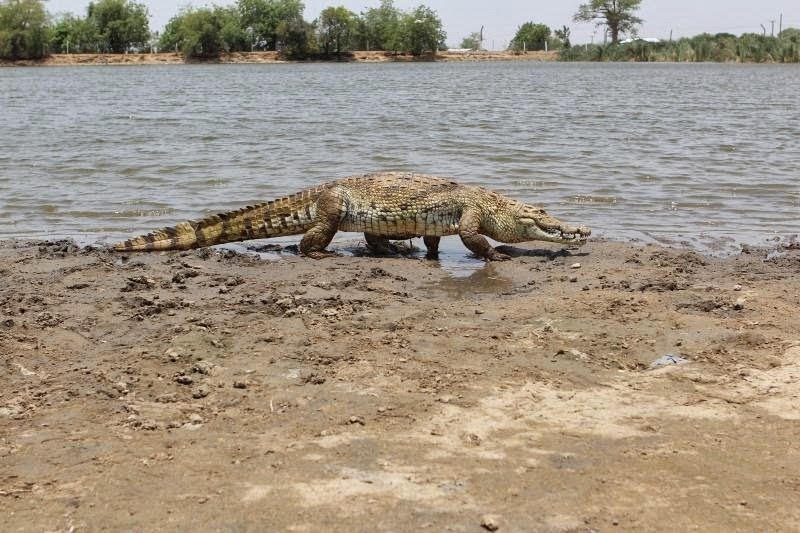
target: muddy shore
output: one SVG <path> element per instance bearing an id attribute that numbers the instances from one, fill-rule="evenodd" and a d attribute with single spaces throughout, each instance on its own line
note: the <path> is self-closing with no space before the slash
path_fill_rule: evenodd
<path id="1" fill-rule="evenodd" d="M 49 66 L 150 65 L 183 64 L 187 62 L 181 53 L 151 53 L 130 54 L 54 54 L 39 60 L 26 60 L 12 61 L 0 59 L 0 66 Z M 437 53 L 435 60 L 444 62 L 483 61 L 558 61 L 558 52 L 530 52 L 522 54 L 505 51 L 455 52 L 446 51 Z M 201 61 L 195 59 L 187 63 L 221 64 L 262 64 L 291 62 L 283 59 L 275 52 L 236 52 L 223 54 L 219 58 Z M 397 54 L 380 51 L 357 51 L 342 60 L 349 62 L 365 62 L 370 63 L 428 61 L 434 60 L 431 56 L 416 57 L 409 54 Z M 337 61 L 323 61 L 329 63 Z"/>
<path id="2" fill-rule="evenodd" d="M 280 248 L 278 261 L 221 249 L 122 256 L 63 242 L 0 242 L 0 513 L 4 531 L 182 530 L 369 531 L 784 531 L 800 529 L 800 255 L 796 242 L 719 259 L 685 250 L 597 240 L 571 252 L 541 245 L 517 248 L 512 262 L 476 264 L 470 275 L 458 276 L 420 255 L 392 258 L 357 256 L 312 261 Z"/>

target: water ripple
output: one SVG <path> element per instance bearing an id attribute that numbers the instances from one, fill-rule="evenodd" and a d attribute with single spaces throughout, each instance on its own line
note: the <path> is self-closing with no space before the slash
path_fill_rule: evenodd
<path id="1" fill-rule="evenodd" d="M 0 237 L 74 236 L 86 241 L 107 240 L 277 196 L 335 177 L 378 170 L 418 171 L 455 177 L 466 183 L 484 185 L 520 199 L 545 206 L 564 218 L 589 225 L 608 237 L 637 238 L 646 242 L 682 242 L 717 250 L 742 242 L 762 243 L 767 236 L 797 233 L 800 212 L 798 111 L 795 88 L 800 86 L 800 71 L 777 65 L 698 65 L 467 63 L 463 64 L 341 65 L 209 65 L 101 68 L 3 69 L 0 91 Z"/>

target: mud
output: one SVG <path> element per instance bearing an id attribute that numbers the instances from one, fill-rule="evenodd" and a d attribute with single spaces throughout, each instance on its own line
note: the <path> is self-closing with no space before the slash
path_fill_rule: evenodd
<path id="1" fill-rule="evenodd" d="M 719 259 L 685 250 L 596 241 L 577 251 L 518 249 L 512 262 L 485 264 L 473 259 L 467 275 L 457 275 L 418 254 L 396 258 L 357 256 L 311 261 L 279 248 L 280 261 L 224 250 L 122 256 L 65 242 L 31 243 L 0 241 L 0 518 L 3 531 L 187 530 L 230 531 L 553 531 L 798 530 L 800 521 L 800 249 L 791 245 Z"/>

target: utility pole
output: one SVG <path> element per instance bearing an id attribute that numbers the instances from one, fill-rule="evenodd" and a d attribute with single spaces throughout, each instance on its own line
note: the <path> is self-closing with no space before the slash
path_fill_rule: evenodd
<path id="1" fill-rule="evenodd" d="M 771 37 L 774 37 L 774 32 L 775 20 L 771 20 Z"/>
<path id="2" fill-rule="evenodd" d="M 673 31 L 672 29 L 670 30 L 669 41 L 671 44 L 673 36 Z"/>
<path id="3" fill-rule="evenodd" d="M 779 25 L 779 37 L 782 32 L 782 25 L 783 15 L 781 12 L 779 19 L 780 20 Z"/>
<path id="4" fill-rule="evenodd" d="M 482 24 L 480 31 L 479 45 L 478 48 L 479 51 L 483 49 L 483 41 L 484 39 L 483 34 L 484 30 L 484 26 Z"/>
<path id="5" fill-rule="evenodd" d="M 766 34 L 766 29 L 764 25 L 762 24 L 760 24 L 760 25 L 762 29 L 762 34 L 765 38 Z"/>

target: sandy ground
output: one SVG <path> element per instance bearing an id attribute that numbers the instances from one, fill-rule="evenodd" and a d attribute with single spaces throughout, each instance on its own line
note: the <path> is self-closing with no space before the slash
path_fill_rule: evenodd
<path id="1" fill-rule="evenodd" d="M 148 54 L 53 54 L 41 60 L 32 60 L 10 61 L 0 59 L 0 66 L 51 66 L 108 65 L 147 65 L 182 64 L 186 62 L 180 53 L 162 53 Z M 436 54 L 436 60 L 444 62 L 461 61 L 557 61 L 559 52 L 530 52 L 522 54 L 505 51 L 455 52 L 444 51 Z M 286 63 L 276 52 L 235 52 L 221 55 L 218 59 L 192 62 L 235 64 Z M 420 58 L 407 54 L 396 54 L 380 51 L 356 51 L 346 60 L 358 62 L 406 62 L 424 60 L 431 60 L 428 56 Z"/>
<path id="2" fill-rule="evenodd" d="M 280 261 L 220 249 L 122 256 L 60 242 L 22 243 L 0 242 L 0 511 L 3 531 L 486 531 L 787 531 L 800 529 L 800 259 L 796 242 L 718 260 L 680 249 L 596 241 L 579 250 L 520 248 L 511 262 L 486 264 L 468 259 L 472 270 L 453 273 L 420 255 L 395 258 L 356 256 L 312 261 L 282 250 Z M 683 357 L 688 363 L 649 367 L 667 354 Z"/>

